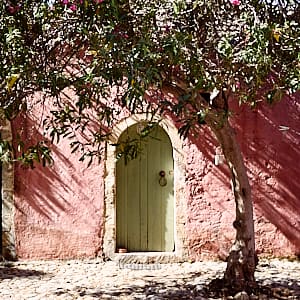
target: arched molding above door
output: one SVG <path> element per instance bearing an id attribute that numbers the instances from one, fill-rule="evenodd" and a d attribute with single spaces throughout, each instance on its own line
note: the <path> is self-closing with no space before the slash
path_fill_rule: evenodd
<path id="1" fill-rule="evenodd" d="M 175 252 L 169 252 L 128 254 L 124 255 L 132 261 L 138 260 L 144 262 L 171 262 L 184 260 L 188 256 L 185 233 L 185 227 L 187 212 L 187 207 L 185 191 L 185 177 L 186 161 L 185 154 L 183 150 L 183 143 L 179 136 L 177 129 L 169 119 L 162 119 L 159 124 L 165 131 L 168 135 L 171 141 L 173 149 L 174 171 L 174 194 L 175 222 L 174 226 L 175 230 Z M 110 142 L 107 143 L 106 162 L 105 187 L 105 209 L 104 216 L 105 220 L 104 231 L 103 252 L 105 257 L 119 259 L 122 255 L 116 254 L 116 147 L 112 145 L 117 143 L 120 136 L 127 128 L 133 125 L 147 120 L 147 114 L 137 114 L 122 120 L 113 128 Z M 158 115 L 156 120 L 160 120 Z"/>
<path id="2" fill-rule="evenodd" d="M 15 241 L 14 218 L 15 207 L 14 204 L 14 171 L 13 164 L 9 163 L 3 163 L 2 168 L 2 231 L 2 255 L 5 259 L 14 260 L 16 259 Z M 0 120 L 1 139 L 12 143 L 12 134 L 10 121 L 5 120 Z"/>

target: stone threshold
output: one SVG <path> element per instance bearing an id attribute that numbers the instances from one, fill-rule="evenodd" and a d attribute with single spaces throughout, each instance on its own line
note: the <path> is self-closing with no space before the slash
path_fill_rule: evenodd
<path id="1" fill-rule="evenodd" d="M 123 264 L 156 264 L 160 263 L 162 264 L 171 263 L 175 263 L 184 262 L 184 259 L 178 255 L 174 252 L 132 252 L 128 253 L 115 253 L 113 259 L 116 263 Z"/>

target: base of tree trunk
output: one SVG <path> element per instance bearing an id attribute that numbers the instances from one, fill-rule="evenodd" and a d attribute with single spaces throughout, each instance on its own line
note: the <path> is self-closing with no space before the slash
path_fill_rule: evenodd
<path id="1" fill-rule="evenodd" d="M 258 263 L 258 256 L 254 253 L 249 253 L 246 247 L 239 245 L 238 241 L 236 241 L 228 257 L 227 262 L 227 267 L 225 272 L 223 281 L 225 286 L 230 288 L 233 292 L 238 292 L 243 291 L 250 292 L 256 289 L 257 286 L 254 275 L 255 269 Z"/>
<path id="2" fill-rule="evenodd" d="M 246 247 L 240 246 L 243 244 L 236 240 L 233 246 L 227 259 L 227 267 L 223 278 L 218 278 L 211 281 L 208 287 L 209 293 L 215 296 L 222 297 L 234 296 L 234 299 L 249 299 L 248 295 L 259 295 L 259 289 L 254 276 L 255 269 L 258 263 L 258 258 L 256 254 L 249 253 Z"/>

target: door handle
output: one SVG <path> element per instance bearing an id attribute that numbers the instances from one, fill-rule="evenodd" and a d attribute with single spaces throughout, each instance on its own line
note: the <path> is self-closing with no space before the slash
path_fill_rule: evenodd
<path id="1" fill-rule="evenodd" d="M 161 187 L 162 185 L 162 187 L 167 185 L 167 180 L 165 176 L 166 176 L 166 175 L 165 171 L 161 170 L 159 173 L 160 178 L 159 179 L 159 183 Z"/>

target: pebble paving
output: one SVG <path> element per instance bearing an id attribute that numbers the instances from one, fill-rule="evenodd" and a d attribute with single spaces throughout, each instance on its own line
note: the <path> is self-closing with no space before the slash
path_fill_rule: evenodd
<path id="1" fill-rule="evenodd" d="M 210 281 L 215 278 L 221 278 L 226 267 L 226 262 L 204 262 L 164 264 L 121 264 L 113 261 L 103 262 L 97 259 L 92 260 L 44 261 L 31 261 L 5 262 L 0 264 L 0 300 L 7 300 L 51 300 L 62 299 L 66 300 L 77 299 L 87 300 L 96 299 L 147 299 L 151 300 L 168 299 L 194 299 L 198 300 L 211 299 L 224 299 L 207 295 L 207 287 Z M 272 260 L 261 260 L 257 268 L 256 277 L 259 285 L 272 291 L 272 295 L 252 296 L 248 298 L 240 298 L 232 297 L 227 299 L 290 299 L 295 300 L 300 299 L 300 262 L 274 259 Z"/>

